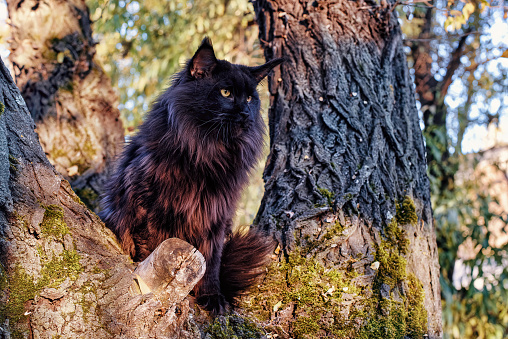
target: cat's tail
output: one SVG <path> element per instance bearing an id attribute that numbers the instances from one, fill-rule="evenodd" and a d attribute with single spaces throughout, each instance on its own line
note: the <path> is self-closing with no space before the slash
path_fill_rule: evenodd
<path id="1" fill-rule="evenodd" d="M 236 304 L 236 299 L 256 283 L 258 279 L 265 271 L 265 267 L 269 258 L 269 254 L 273 251 L 274 247 L 273 242 L 267 237 L 255 229 L 251 228 L 248 232 L 234 232 L 224 245 L 221 263 L 220 278 L 221 292 L 230 304 Z"/>

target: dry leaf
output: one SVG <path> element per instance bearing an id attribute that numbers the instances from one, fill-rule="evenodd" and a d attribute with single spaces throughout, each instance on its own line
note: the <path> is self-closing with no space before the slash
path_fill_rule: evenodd
<path id="1" fill-rule="evenodd" d="M 273 312 L 277 312 L 277 311 L 282 305 L 282 301 L 280 301 L 276 303 L 273 308 Z"/>
<path id="2" fill-rule="evenodd" d="M 68 168 L 67 167 L 68 176 L 71 177 L 75 175 L 79 174 L 79 170 L 77 165 L 73 165 L 75 166 L 72 166 Z"/>

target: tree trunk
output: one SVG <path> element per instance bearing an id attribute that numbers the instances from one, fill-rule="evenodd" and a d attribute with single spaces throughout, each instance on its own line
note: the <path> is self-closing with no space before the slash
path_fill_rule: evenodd
<path id="1" fill-rule="evenodd" d="M 133 272 L 134 266 L 130 258 L 122 253 L 114 235 L 81 201 L 74 193 L 69 184 L 48 161 L 33 130 L 35 125 L 21 95 L 0 59 L 0 338 L 153 338 L 194 337 L 200 331 L 189 322 L 188 316 L 192 311 L 186 296 L 204 273 L 204 257 L 188 244 L 178 239 L 167 239 Z"/>
<path id="2" fill-rule="evenodd" d="M 272 233 L 279 243 L 278 261 L 271 266 L 258 294 L 246 303 L 282 336 L 301 337 L 331 337 L 421 338 L 426 333 L 431 339 L 442 336 L 438 256 L 426 169 L 425 148 L 419 123 L 412 84 L 403 50 L 401 33 L 394 10 L 395 1 L 320 1 L 298 2 L 279 0 L 259 0 L 254 3 L 266 58 L 283 57 L 287 60 L 268 82 L 272 97 L 269 111 L 270 151 L 264 175 L 266 191 L 256 220 L 259 226 Z"/>
<path id="3" fill-rule="evenodd" d="M 60 1 L 52 0 L 42 2 L 35 0 L 24 1 L 8 0 L 7 4 L 12 27 L 12 36 L 10 60 L 15 72 L 16 84 L 20 89 L 37 127 L 37 131 L 42 146 L 49 160 L 64 177 L 87 205 L 97 211 L 98 196 L 102 189 L 112 167 L 112 163 L 123 142 L 123 130 L 119 115 L 116 96 L 111 87 L 110 82 L 100 66 L 94 60 L 95 50 L 88 10 L 83 0 Z"/>

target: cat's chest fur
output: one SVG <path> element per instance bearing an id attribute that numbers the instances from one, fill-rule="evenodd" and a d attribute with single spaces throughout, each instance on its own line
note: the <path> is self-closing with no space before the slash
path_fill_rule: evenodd
<path id="1" fill-rule="evenodd" d="M 191 147 L 177 147 L 177 135 L 167 137 L 166 141 L 148 149 L 144 140 L 133 140 L 134 151 L 127 167 L 138 167 L 132 173 L 143 173 L 143 177 L 134 179 L 145 182 L 145 187 L 138 199 L 141 203 L 138 207 L 138 223 L 147 225 L 151 228 L 166 230 L 168 236 L 179 236 L 184 232 L 190 232 L 194 228 L 207 229 L 211 232 L 225 221 L 233 217 L 242 188 L 248 180 L 248 172 L 255 162 L 243 154 L 259 151 L 249 147 L 250 145 L 239 140 L 234 145 L 229 147 L 218 142 L 199 145 L 198 152 Z M 196 139 L 197 144 L 201 141 Z"/>

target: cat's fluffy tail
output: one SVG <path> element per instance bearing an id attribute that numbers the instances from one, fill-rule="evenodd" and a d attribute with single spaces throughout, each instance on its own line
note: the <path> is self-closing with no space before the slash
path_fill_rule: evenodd
<path id="1" fill-rule="evenodd" d="M 227 301 L 232 304 L 236 304 L 236 298 L 246 292 L 251 286 L 255 284 L 259 277 L 265 272 L 264 268 L 269 258 L 269 254 L 273 251 L 273 242 L 267 237 L 260 232 L 252 228 L 247 232 L 234 232 L 224 246 L 221 264 L 220 277 L 221 291 Z"/>

